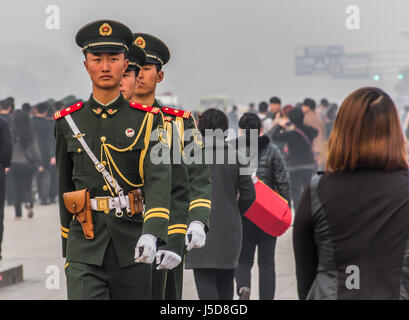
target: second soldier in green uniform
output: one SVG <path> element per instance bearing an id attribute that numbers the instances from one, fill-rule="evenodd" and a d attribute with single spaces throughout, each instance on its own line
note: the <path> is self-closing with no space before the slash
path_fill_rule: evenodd
<path id="1" fill-rule="evenodd" d="M 209 168 L 204 162 L 204 153 L 202 149 L 201 136 L 197 129 L 191 112 L 161 106 L 155 98 L 156 85 L 163 80 L 164 74 L 161 67 L 169 61 L 170 55 L 168 48 L 160 39 L 149 34 L 137 33 L 134 36 L 134 44 L 144 49 L 147 55 L 146 63 L 142 65 L 136 86 L 134 94 L 130 101 L 161 108 L 164 116 L 164 126 L 168 134 L 172 157 L 172 181 L 171 210 L 168 235 L 169 237 L 167 245 L 161 247 L 157 254 L 158 271 L 154 271 L 152 295 L 153 299 L 181 299 L 183 283 L 183 260 L 186 250 L 203 247 L 205 243 L 205 233 L 209 227 L 209 219 L 211 203 L 211 184 Z M 184 147 L 190 143 L 194 143 L 195 151 L 199 153 L 201 162 L 197 163 L 186 164 L 184 160 Z M 195 134 L 189 137 L 183 133 L 188 130 L 192 130 Z"/>

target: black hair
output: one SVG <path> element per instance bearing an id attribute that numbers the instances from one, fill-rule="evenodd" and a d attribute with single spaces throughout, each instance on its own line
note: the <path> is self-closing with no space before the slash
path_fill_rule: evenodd
<path id="1" fill-rule="evenodd" d="M 287 115 L 290 120 L 294 125 L 298 127 L 303 126 L 304 114 L 301 109 L 295 108 L 291 110 L 290 110 Z"/>
<path id="2" fill-rule="evenodd" d="M 210 108 L 205 111 L 201 114 L 200 114 L 198 118 L 199 118 L 198 128 L 202 135 L 204 136 L 205 134 L 205 130 L 208 129 L 216 130 L 217 129 L 221 129 L 222 131 L 226 131 L 229 127 L 228 123 L 228 119 L 224 112 L 214 108 Z"/>
<path id="3" fill-rule="evenodd" d="M 330 104 L 329 105 L 329 101 L 325 98 L 323 98 L 322 100 L 321 98 L 320 104 L 326 108 L 328 108 Z"/>
<path id="4" fill-rule="evenodd" d="M 271 97 L 269 101 L 270 104 L 281 104 L 281 101 L 278 97 L 274 96 L 275 97 Z"/>
<path id="5" fill-rule="evenodd" d="M 158 74 L 162 69 L 162 64 L 155 64 Z"/>
<path id="6" fill-rule="evenodd" d="M 310 98 L 305 98 L 303 102 L 303 105 L 307 106 L 313 111 L 315 110 L 316 104 L 315 100 L 314 100 Z"/>
<path id="7" fill-rule="evenodd" d="M 263 101 L 261 103 L 260 101 L 258 108 L 259 108 L 259 112 L 262 113 L 267 112 L 268 108 L 268 106 L 267 102 Z"/>
<path id="8" fill-rule="evenodd" d="M 15 141 L 20 140 L 21 145 L 24 150 L 28 148 L 30 144 L 34 143 L 34 133 L 31 126 L 30 121 L 29 114 L 22 110 L 16 110 L 14 113 L 14 117 L 13 136 Z"/>
<path id="9" fill-rule="evenodd" d="M 250 131 L 251 129 L 255 130 L 259 133 L 262 127 L 262 124 L 260 119 L 259 116 L 253 113 L 246 113 L 240 118 L 239 123 L 239 128 L 243 130 L 247 139 L 251 138 L 250 137 Z"/>
<path id="10" fill-rule="evenodd" d="M 49 105 L 46 103 L 38 103 L 40 104 L 36 105 L 36 109 L 38 113 L 42 114 L 48 110 L 49 109 Z"/>

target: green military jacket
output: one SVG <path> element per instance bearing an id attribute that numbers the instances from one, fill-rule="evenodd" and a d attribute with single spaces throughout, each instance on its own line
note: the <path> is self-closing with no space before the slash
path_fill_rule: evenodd
<path id="1" fill-rule="evenodd" d="M 60 214 L 63 256 L 69 261 L 97 265 L 101 266 L 108 243 L 112 240 L 117 253 L 119 266 L 123 267 L 134 263 L 135 249 L 139 237 L 143 234 L 152 234 L 158 238 L 158 246 L 166 243 L 168 235 L 171 182 L 171 170 L 170 159 L 160 164 L 155 164 L 151 161 L 150 152 L 161 140 L 154 134 L 164 122 L 158 108 L 126 103 L 121 94 L 114 102 L 106 106 L 99 103 L 92 96 L 82 107 L 80 102 L 55 114 L 56 158 L 58 171 Z M 73 133 L 64 117 L 69 113 L 79 129 L 84 139 L 100 162 L 103 163 L 124 190 L 125 194 L 141 185 L 145 204 L 144 216 L 127 216 L 125 208 L 122 217 L 117 217 L 114 209 L 108 213 L 93 211 L 94 239 L 90 240 L 85 239 L 81 225 L 64 206 L 63 193 L 88 188 L 92 198 L 100 196 L 117 196 L 90 159 Z M 169 154 L 161 155 L 169 158 Z"/>
<path id="2" fill-rule="evenodd" d="M 172 182 L 170 218 L 168 236 L 168 243 L 160 249 L 170 250 L 182 256 L 185 252 L 185 237 L 188 225 L 193 221 L 201 221 L 205 226 L 207 232 L 209 228 L 209 220 L 211 204 L 211 185 L 210 170 L 208 166 L 205 162 L 205 156 L 203 146 L 201 142 L 201 136 L 197 139 L 185 134 L 186 130 L 193 130 L 196 134 L 200 135 L 191 112 L 169 108 L 162 106 L 155 100 L 153 107 L 161 108 L 164 118 L 164 127 L 168 134 L 168 137 L 173 137 L 170 143 L 172 166 Z M 194 151 L 199 153 L 200 163 L 187 163 L 184 152 L 184 147 L 193 143 Z"/>

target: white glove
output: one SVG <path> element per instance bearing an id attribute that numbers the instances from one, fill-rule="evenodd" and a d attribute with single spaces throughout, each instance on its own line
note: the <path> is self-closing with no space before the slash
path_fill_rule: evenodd
<path id="1" fill-rule="evenodd" d="M 201 248 L 205 245 L 206 237 L 205 231 L 204 228 L 205 227 L 203 223 L 199 221 L 195 221 L 191 222 L 187 230 L 187 232 L 185 238 L 185 243 L 187 247 L 187 251 L 189 251 L 193 248 Z M 189 242 L 189 235 L 191 235 L 191 239 Z"/>
<path id="2" fill-rule="evenodd" d="M 157 238 L 154 236 L 150 234 L 145 234 L 140 237 L 136 246 L 135 253 L 135 262 L 139 263 L 143 263 L 150 264 L 154 261 L 156 252 L 156 244 Z"/>
<path id="3" fill-rule="evenodd" d="M 158 265 L 157 270 L 164 269 L 170 270 L 178 266 L 180 263 L 182 259 L 179 255 L 171 251 L 165 250 L 159 250 L 156 254 L 156 264 Z M 161 262 L 162 255 L 163 257 L 162 261 Z"/>

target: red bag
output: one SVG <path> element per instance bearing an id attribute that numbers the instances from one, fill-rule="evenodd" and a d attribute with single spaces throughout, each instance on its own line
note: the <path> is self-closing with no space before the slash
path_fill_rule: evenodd
<path id="1" fill-rule="evenodd" d="M 291 224 L 291 209 L 288 205 L 288 202 L 259 179 L 255 182 L 256 199 L 252 205 L 244 215 L 246 217 L 266 233 L 272 236 L 280 236 L 288 229 Z"/>

